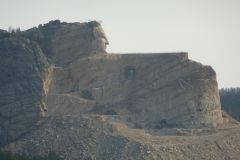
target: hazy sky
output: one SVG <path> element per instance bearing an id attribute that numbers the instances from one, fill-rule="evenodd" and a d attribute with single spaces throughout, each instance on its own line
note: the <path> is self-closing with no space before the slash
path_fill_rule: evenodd
<path id="1" fill-rule="evenodd" d="M 10 24 L 13 27 L 19 27 L 23 30 L 37 25 L 42 24 L 54 19 L 58 19 L 69 22 L 81 22 L 91 20 L 101 20 L 103 26 L 110 43 L 107 51 L 116 53 L 135 52 L 161 52 L 184 51 L 188 52 L 191 59 L 213 66 L 217 73 L 217 77 L 220 87 L 233 87 L 240 86 L 240 0 L 117 0 L 23 0 L 0 0 L 0 28 L 7 29 Z"/>

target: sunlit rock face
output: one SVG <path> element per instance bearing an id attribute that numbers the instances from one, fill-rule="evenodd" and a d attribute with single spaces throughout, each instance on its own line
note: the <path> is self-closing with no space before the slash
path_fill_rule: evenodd
<path id="1" fill-rule="evenodd" d="M 161 127 L 161 125 L 168 126 L 194 127 L 208 125 L 215 125 L 222 122 L 221 108 L 218 91 L 215 71 L 209 66 L 205 66 L 199 63 L 189 60 L 186 53 L 168 53 L 166 54 L 109 54 L 93 55 L 78 59 L 66 68 L 56 69 L 50 90 L 49 107 L 55 108 L 52 98 L 54 94 L 63 94 L 65 93 L 77 95 L 81 97 L 95 102 L 97 105 L 88 108 L 87 112 L 91 112 L 99 114 L 112 114 L 116 115 L 123 120 L 127 119 L 135 125 L 145 128 L 152 128 Z M 88 96 L 84 97 L 85 92 Z"/>
<path id="2" fill-rule="evenodd" d="M 218 127 L 223 121 L 216 78 L 216 74 L 210 66 L 206 66 L 188 59 L 188 53 L 124 54 L 115 54 L 105 52 L 108 41 L 99 22 L 77 23 L 65 23 L 57 20 L 22 32 L 10 33 L 0 30 L 0 122 L 0 145 L 6 149 L 21 153 L 45 155 L 52 150 L 66 159 L 77 159 L 81 157 L 85 159 L 127 159 L 123 157 L 131 156 L 135 159 L 147 159 L 158 155 L 152 155 L 151 152 L 161 152 L 149 144 L 160 141 L 156 136 L 145 134 L 153 130 L 159 131 L 164 128 L 173 128 L 198 129 L 204 127 Z M 150 142 L 148 138 L 152 138 L 154 142 Z"/>

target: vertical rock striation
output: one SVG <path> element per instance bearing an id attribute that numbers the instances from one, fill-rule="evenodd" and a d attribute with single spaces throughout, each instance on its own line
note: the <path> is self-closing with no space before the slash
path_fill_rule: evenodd
<path id="1" fill-rule="evenodd" d="M 41 116 L 45 115 L 46 109 L 44 98 L 46 93 L 45 91 L 44 84 L 45 74 L 49 66 L 49 65 L 39 46 L 35 43 L 27 39 L 9 35 L 9 37 L 0 39 L 0 107 L 0 145 L 2 145 L 19 138 L 30 131 L 35 128 Z"/>

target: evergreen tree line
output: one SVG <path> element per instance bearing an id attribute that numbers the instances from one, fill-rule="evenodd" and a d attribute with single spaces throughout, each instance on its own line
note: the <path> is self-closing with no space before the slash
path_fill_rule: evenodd
<path id="1" fill-rule="evenodd" d="M 223 88 L 219 90 L 220 95 L 240 95 L 240 88 L 238 87 L 234 88 Z"/>
<path id="2" fill-rule="evenodd" d="M 221 103 L 222 109 L 226 112 L 231 116 L 237 120 L 240 121 L 240 88 L 223 88 L 222 90 L 221 88 L 219 94 L 220 92 Z"/>
<path id="3" fill-rule="evenodd" d="M 9 25 L 8 32 L 12 34 L 17 34 L 21 33 L 21 31 L 20 27 L 16 28 L 13 28 L 10 26 Z"/>

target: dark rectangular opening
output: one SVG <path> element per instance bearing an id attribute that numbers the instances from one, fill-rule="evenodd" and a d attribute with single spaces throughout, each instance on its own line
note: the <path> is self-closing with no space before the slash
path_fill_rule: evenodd
<path id="1" fill-rule="evenodd" d="M 127 67 L 125 71 L 125 75 L 127 80 L 135 80 L 136 76 L 136 69 L 133 67 Z"/>

